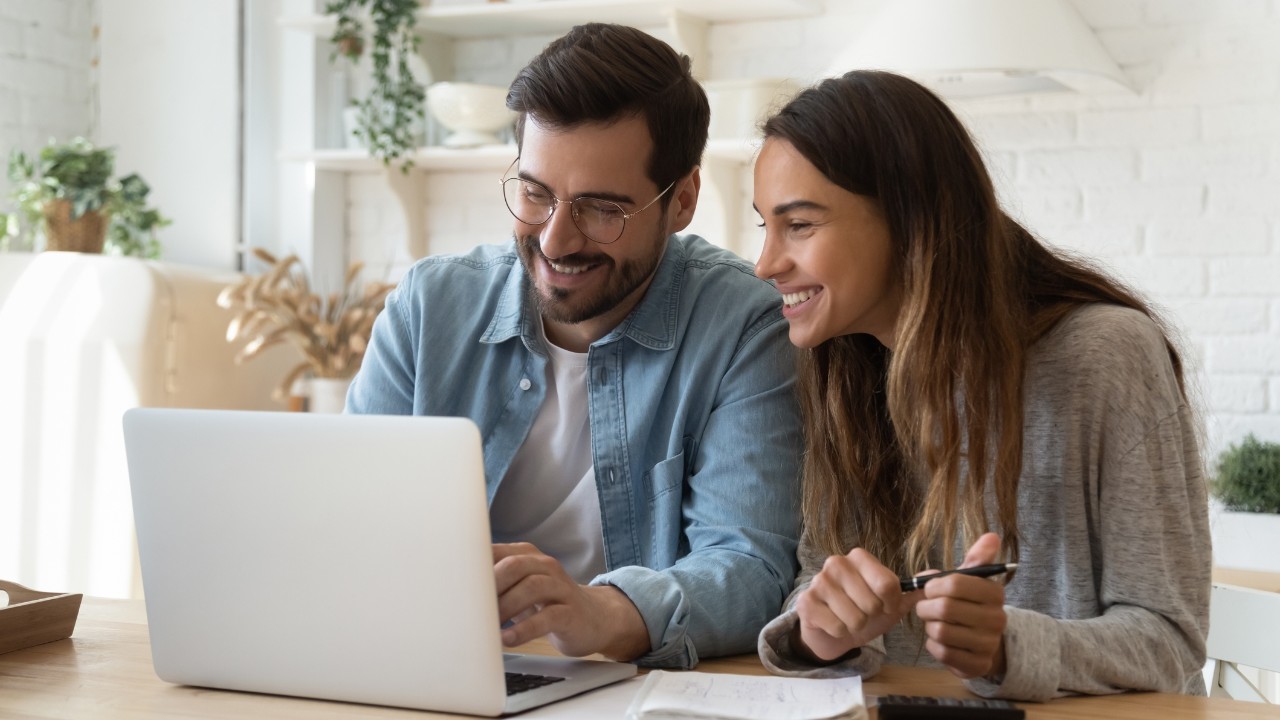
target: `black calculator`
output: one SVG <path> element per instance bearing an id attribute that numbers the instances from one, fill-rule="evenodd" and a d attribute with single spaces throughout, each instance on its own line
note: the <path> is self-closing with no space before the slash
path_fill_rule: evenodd
<path id="1" fill-rule="evenodd" d="M 893 695 L 879 697 L 877 708 L 879 720 L 1022 720 L 1025 716 L 1025 711 L 1004 700 Z"/>

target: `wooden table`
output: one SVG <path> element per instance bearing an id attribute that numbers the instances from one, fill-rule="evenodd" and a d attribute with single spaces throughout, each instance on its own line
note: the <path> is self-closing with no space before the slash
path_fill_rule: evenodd
<path id="1" fill-rule="evenodd" d="M 1212 571 L 1212 582 L 1250 588 L 1263 591 L 1280 593 L 1280 573 L 1220 567 L 1214 567 Z"/>
<path id="2" fill-rule="evenodd" d="M 222 691 L 170 685 L 156 678 L 152 669 L 144 607 L 140 601 L 85 598 L 74 636 L 64 640 L 0 655 L 0 718 L 38 719 L 145 720 L 149 718 L 253 718 L 289 720 L 299 718 L 437 718 L 454 716 L 388 708 Z M 1200 719 L 1224 720 L 1280 717 L 1277 707 L 1236 701 L 1153 693 L 1134 693 L 1115 696 L 1066 698 L 1043 704 L 1025 704 L 1029 720 L 1082 718 L 1183 720 Z M 890 666 L 863 687 L 872 696 L 890 693 L 969 697 L 960 682 L 944 671 Z M 753 655 L 703 662 L 700 671 L 762 674 L 763 670 Z M 547 651 L 545 644 L 527 650 Z"/>

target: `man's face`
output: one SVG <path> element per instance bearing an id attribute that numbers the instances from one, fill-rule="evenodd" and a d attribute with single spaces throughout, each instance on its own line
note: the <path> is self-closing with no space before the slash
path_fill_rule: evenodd
<path id="1" fill-rule="evenodd" d="M 586 236 L 573 220 L 570 201 L 583 196 L 616 202 L 628 214 L 642 209 L 662 191 L 645 174 L 653 143 L 643 118 L 633 117 L 608 125 L 588 124 L 565 130 L 541 125 L 531 116 L 524 125 L 521 156 L 513 175 L 539 184 L 561 201 L 549 221 L 537 226 L 514 220 L 514 234 L 521 261 L 531 280 L 549 338 L 561 345 L 559 335 L 570 334 L 575 340 L 567 345 L 585 345 L 605 335 L 631 311 L 643 296 L 665 249 L 666 237 L 674 231 L 660 200 L 627 220 L 620 238 L 604 245 Z M 667 192 L 675 193 L 685 179 Z"/>

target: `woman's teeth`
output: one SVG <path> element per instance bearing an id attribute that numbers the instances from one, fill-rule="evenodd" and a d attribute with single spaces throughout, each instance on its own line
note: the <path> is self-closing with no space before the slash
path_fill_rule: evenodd
<path id="1" fill-rule="evenodd" d="M 786 307 L 793 307 L 804 302 L 818 294 L 819 290 L 815 289 L 811 289 L 793 293 L 783 293 L 782 298 Z"/>

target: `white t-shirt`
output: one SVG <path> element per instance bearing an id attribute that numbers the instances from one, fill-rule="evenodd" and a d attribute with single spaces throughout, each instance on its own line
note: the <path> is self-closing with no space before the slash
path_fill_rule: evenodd
<path id="1" fill-rule="evenodd" d="M 549 356 L 546 397 L 525 441 L 516 454 L 509 471 L 497 491 L 490 508 L 491 527 L 494 542 L 528 542 L 560 561 L 570 576 L 583 585 L 605 571 L 601 519 L 592 456 L 587 395 L 587 354 L 568 351 L 544 340 Z"/>

